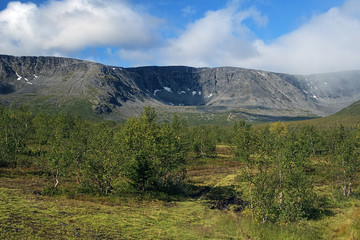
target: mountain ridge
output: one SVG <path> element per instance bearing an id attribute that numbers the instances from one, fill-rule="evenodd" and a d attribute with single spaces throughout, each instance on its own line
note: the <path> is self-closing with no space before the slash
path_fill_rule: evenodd
<path id="1" fill-rule="evenodd" d="M 0 102 L 7 104 L 15 102 L 61 109 L 79 104 L 86 108 L 85 112 L 101 118 L 119 120 L 139 114 L 144 106 L 149 105 L 156 107 L 161 112 L 188 113 L 230 113 L 241 118 L 248 114 L 255 115 L 286 117 L 297 117 L 326 116 L 334 113 L 360 99 L 360 71 L 348 71 L 344 72 L 307 75 L 296 75 L 233 67 L 199 68 L 183 66 L 151 66 L 127 68 L 105 65 L 98 63 L 69 58 L 51 57 L 19 57 L 4 55 L 0 55 Z"/>

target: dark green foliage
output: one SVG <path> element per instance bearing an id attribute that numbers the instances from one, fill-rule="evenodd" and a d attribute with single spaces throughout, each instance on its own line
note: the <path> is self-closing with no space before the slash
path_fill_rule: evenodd
<path id="1" fill-rule="evenodd" d="M 20 167 L 32 165 L 37 167 L 50 182 L 44 193 L 53 194 L 74 194 L 78 192 L 105 195 L 136 191 L 142 195 L 146 192 L 156 195 L 178 194 L 185 189 L 188 154 L 199 158 L 216 156 L 216 144 L 222 143 L 221 149 L 233 150 L 234 156 L 239 162 L 241 174 L 237 192 L 241 192 L 241 208 L 247 206 L 246 212 L 259 222 L 290 222 L 302 219 L 314 218 L 319 201 L 313 186 L 321 184 L 336 190 L 338 194 L 327 198 L 345 200 L 358 194 L 360 163 L 360 126 L 356 130 L 339 126 L 329 129 L 321 129 L 308 125 L 292 128 L 280 122 L 267 125 L 253 126 L 243 121 L 237 122 L 233 128 L 206 125 L 190 127 L 176 116 L 169 122 L 158 123 L 156 110 L 147 106 L 140 117 L 130 119 L 123 125 L 112 122 L 91 123 L 80 118 L 62 114 L 49 115 L 45 113 L 39 113 L 33 116 L 27 107 L 0 107 L 0 166 Z M 213 191 L 211 199 L 219 202 L 237 199 L 234 192 L 229 196 Z M 199 160 L 208 162 L 209 157 Z M 320 199 L 327 199 L 323 194 Z M 225 145 L 231 143 L 231 148 Z"/>
<path id="2" fill-rule="evenodd" d="M 308 217 L 313 207 L 314 197 L 311 180 L 306 174 L 306 168 L 308 168 L 310 163 L 309 159 L 311 151 L 305 149 L 306 145 L 302 144 L 305 140 L 301 139 L 294 131 L 289 133 L 286 126 L 279 122 L 258 130 L 253 129 L 252 126 L 244 122 L 238 122 L 234 128 L 234 132 L 233 143 L 235 147 L 235 156 L 244 166 L 241 180 L 248 189 L 249 199 L 250 205 L 249 206 L 252 217 L 262 222 L 269 221 L 292 221 Z"/>
<path id="3" fill-rule="evenodd" d="M 170 185 L 182 182 L 184 175 L 184 168 L 186 149 L 185 143 L 181 133 L 183 130 L 176 117 L 172 124 L 165 123 L 160 125 L 156 121 L 156 115 L 154 109 L 150 108 L 145 108 L 143 115 L 136 119 L 130 119 L 127 121 L 118 137 L 122 143 L 122 154 L 126 163 L 127 172 L 125 173 L 135 187 L 141 190 L 152 189 L 161 189 L 166 188 Z"/>
<path id="4" fill-rule="evenodd" d="M 332 167 L 332 171 L 335 182 L 340 186 L 342 190 L 342 194 L 345 196 L 350 196 L 352 192 L 354 183 L 358 176 L 360 169 L 360 148 L 359 137 L 357 132 L 351 132 L 347 130 L 341 125 L 339 128 L 333 130 L 331 135 L 332 139 L 331 144 L 331 149 L 330 162 Z"/>
<path id="5" fill-rule="evenodd" d="M 12 106 L 11 108 L 7 108 L 3 107 L 0 108 L 0 165 L 3 166 L 11 165 L 12 166 L 19 166 L 26 163 L 21 162 L 18 156 L 24 152 L 26 147 L 26 137 L 28 133 L 30 125 L 31 119 L 31 114 L 28 107 L 16 106 Z"/>
<path id="6" fill-rule="evenodd" d="M 42 112 L 41 112 L 37 114 L 36 115 L 32 120 L 33 129 L 36 140 L 38 145 L 39 151 L 42 151 L 42 147 L 46 145 L 48 142 L 52 133 L 52 127 L 53 127 L 52 123 L 52 119 L 49 114 Z"/>
<path id="7" fill-rule="evenodd" d="M 14 149 L 14 143 L 12 138 L 11 137 L 10 129 L 11 123 L 10 113 L 9 110 L 3 107 L 0 110 L 1 117 L 0 122 L 1 126 L 0 139 L 0 165 L 2 166 L 6 166 L 10 163 L 9 162 L 13 160 L 15 152 Z"/>
<path id="8" fill-rule="evenodd" d="M 191 149 L 198 157 L 202 156 L 203 157 L 212 157 L 216 155 L 216 149 L 217 137 L 216 133 L 212 127 L 202 125 L 200 126 L 196 126 L 191 129 L 190 136 L 190 145 Z"/>
<path id="9" fill-rule="evenodd" d="M 59 114 L 54 117 L 52 123 L 52 132 L 49 139 L 49 149 L 47 155 L 47 160 L 43 163 L 49 172 L 50 170 L 54 183 L 54 188 L 58 187 L 58 184 L 62 182 L 64 178 L 68 177 L 70 171 L 69 171 L 73 164 L 74 163 L 71 148 L 74 147 L 72 139 L 71 140 L 73 130 L 75 125 L 74 120 L 70 115 Z"/>
<path id="10" fill-rule="evenodd" d="M 103 194 L 107 194 L 114 190 L 114 182 L 121 176 L 123 160 L 116 152 L 116 146 L 117 142 L 114 141 L 114 132 L 112 128 L 104 123 L 101 123 L 94 126 L 89 134 L 88 133 L 86 154 L 83 160 L 78 162 L 81 184 L 84 187 L 89 187 Z"/>
<path id="11" fill-rule="evenodd" d="M 283 150 L 279 149 L 279 152 L 283 152 L 283 157 L 277 169 L 278 173 L 278 182 L 279 194 L 282 198 L 279 206 L 281 211 L 280 215 L 280 219 L 286 221 L 292 221 L 310 217 L 312 211 L 314 207 L 314 201 L 316 197 L 314 193 L 313 187 L 312 177 L 306 173 L 307 169 L 311 168 L 310 154 L 313 152 L 303 144 L 304 140 L 301 135 L 297 135 L 293 132 L 290 132 L 286 138 L 283 146 Z"/>

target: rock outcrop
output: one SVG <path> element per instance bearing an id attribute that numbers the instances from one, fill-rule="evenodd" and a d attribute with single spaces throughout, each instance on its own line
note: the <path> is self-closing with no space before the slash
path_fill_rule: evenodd
<path id="1" fill-rule="evenodd" d="M 219 111 L 233 113 L 239 112 L 267 116 L 325 116 L 334 113 L 360 99 L 360 71 L 355 71 L 302 76 L 276 73 L 240 68 L 229 67 L 207 68 L 195 68 L 182 66 L 125 68 L 109 66 L 91 62 L 74 59 L 54 57 L 19 57 L 0 55 L 0 101 L 6 104 L 14 102 L 25 103 L 30 105 L 54 107 L 60 109 L 65 108 L 75 110 L 82 107 L 99 116 L 112 119 L 124 119 L 138 114 L 145 105 L 151 105 L 163 110 L 173 112 L 182 112 L 186 111 L 215 113 Z"/>

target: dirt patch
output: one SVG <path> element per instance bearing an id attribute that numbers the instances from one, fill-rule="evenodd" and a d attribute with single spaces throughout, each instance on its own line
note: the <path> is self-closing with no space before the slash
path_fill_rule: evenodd
<path id="1" fill-rule="evenodd" d="M 221 199 L 213 201 L 211 201 L 210 205 L 210 209 L 217 209 L 222 211 L 231 210 L 235 212 L 240 212 L 244 210 L 247 205 L 247 202 L 235 196 L 232 196 L 232 197 L 225 199 Z"/>
<path id="2" fill-rule="evenodd" d="M 242 193 L 236 191 L 233 186 L 219 186 L 217 187 L 209 188 L 207 192 L 205 193 L 204 194 L 203 198 L 207 200 L 209 200 L 209 205 L 210 209 L 215 209 L 223 211 L 231 210 L 235 212 L 240 212 L 245 209 L 248 203 L 244 200 L 241 198 L 242 194 Z"/>

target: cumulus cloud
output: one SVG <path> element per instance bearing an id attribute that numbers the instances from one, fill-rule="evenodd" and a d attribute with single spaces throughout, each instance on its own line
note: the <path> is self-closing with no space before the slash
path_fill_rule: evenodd
<path id="1" fill-rule="evenodd" d="M 148 51 L 140 51 L 124 50 L 120 51 L 120 56 L 129 60 L 136 64 L 141 65 L 149 63 L 163 65 L 217 66 L 232 66 L 252 68 L 297 74 L 303 74 L 360 69 L 360 2 L 356 0 L 347 0 L 343 6 L 331 8 L 328 12 L 314 16 L 306 23 L 293 31 L 282 36 L 268 43 L 256 37 L 254 33 L 246 26 L 247 20 L 251 19 L 259 25 L 266 27 L 267 18 L 254 8 L 246 9 L 241 9 L 237 1 L 232 1 L 223 9 L 207 12 L 205 16 L 189 25 L 178 37 L 168 40 L 167 45 Z"/>
<path id="2" fill-rule="evenodd" d="M 237 12 L 234 8 L 230 7 L 216 11 L 207 12 L 205 17 L 188 26 L 187 30 L 178 38 L 169 40 L 169 44 L 166 48 L 161 50 L 161 55 L 164 56 L 164 61 L 172 64 L 179 62 L 196 66 L 213 66 L 230 63 L 235 59 L 242 59 L 256 56 L 257 52 L 251 43 L 251 31 L 242 23 L 245 19 L 259 15 L 257 11 L 253 9 L 250 10 Z"/>
<path id="3" fill-rule="evenodd" d="M 181 33 L 179 37 L 168 39 L 166 44 L 161 47 L 147 52 L 143 52 L 128 50 L 120 50 L 120 56 L 130 60 L 137 64 L 144 64 L 144 59 L 150 59 L 155 60 L 157 64 L 168 65 L 211 66 L 230 65 L 239 60 L 246 59 L 259 55 L 252 41 L 254 37 L 252 33 L 243 22 L 250 18 L 262 25 L 266 24 L 267 19 L 258 12 L 255 8 L 239 11 L 238 4 L 234 2 L 230 2 L 226 8 L 215 11 L 210 11 L 206 13 L 204 17 L 188 25 L 185 31 Z M 138 56 L 141 57 L 139 62 Z"/>
<path id="4" fill-rule="evenodd" d="M 238 64 L 242 64 L 253 67 L 275 71 L 304 74 L 359 69 L 360 67 L 360 1 L 351 0 L 346 2 L 342 7 L 335 7 L 323 14 L 315 16 L 307 23 L 302 26 L 298 29 L 277 39 L 271 44 L 265 44 L 262 40 L 257 40 L 254 44 L 260 56 L 243 62 L 239 61 Z"/>
<path id="5" fill-rule="evenodd" d="M 111 0 L 107 1 L 95 0 L 52 0 L 46 4 L 38 6 L 32 3 L 10 2 L 6 9 L 0 12 L 0 52 L 15 55 L 67 55 L 72 52 L 80 51 L 88 47 L 104 47 L 112 57 L 116 54 L 121 60 L 125 60 L 135 65 L 186 65 L 198 67 L 203 66 L 232 66 L 252 68 L 281 72 L 305 74 L 312 73 L 360 69 L 360 2 L 356 0 L 347 0 L 344 5 L 335 7 L 322 14 L 315 15 L 307 22 L 298 28 L 274 40 L 270 43 L 257 37 L 248 26 L 249 20 L 265 28 L 268 20 L 266 16 L 254 8 L 242 8 L 241 1 L 232 0 L 222 9 L 207 12 L 203 17 L 187 25 L 182 32 L 173 30 L 176 35 L 169 38 L 168 32 L 160 37 L 165 21 L 150 15 L 136 7 L 126 0 Z M 183 14 L 191 14 L 194 10 L 190 7 L 183 9 Z"/>
<path id="6" fill-rule="evenodd" d="M 9 54 L 20 55 L 66 54 L 68 52 L 80 50 L 83 48 L 94 46 L 113 46 L 126 49 L 133 49 L 140 48 L 145 49 L 154 45 L 158 39 L 156 32 L 157 27 L 161 24 L 161 20 L 137 9 L 130 5 L 127 1 L 111 0 L 107 1 L 93 0 L 64 0 L 62 1 L 51 1 L 44 5 L 38 6 L 32 3 L 10 2 L 5 10 L 0 13 L 0 34 L 2 37 L 0 44 L 0 52 L 5 52 Z"/>

